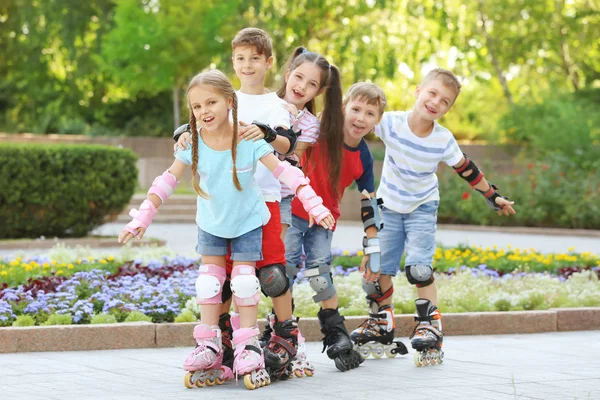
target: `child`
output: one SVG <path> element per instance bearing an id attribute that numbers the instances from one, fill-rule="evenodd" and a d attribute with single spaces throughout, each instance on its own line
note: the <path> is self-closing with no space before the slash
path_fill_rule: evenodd
<path id="1" fill-rule="evenodd" d="M 233 264 L 231 275 L 231 291 L 240 309 L 240 328 L 232 334 L 235 353 L 233 368 L 235 375 L 243 375 L 246 388 L 252 389 L 271 383 L 264 366 L 263 354 L 258 344 L 258 332 L 256 321 L 260 285 L 256 276 L 254 262 L 261 259 L 262 227 L 270 217 L 268 209 L 252 176 L 259 161 L 264 165 L 280 180 L 295 189 L 298 196 L 307 206 L 311 219 L 325 227 L 332 227 L 333 219 L 300 170 L 274 157 L 272 147 L 263 141 L 238 141 L 237 95 L 225 75 L 219 71 L 213 70 L 194 76 L 188 87 L 188 102 L 190 110 L 190 128 L 195 134 L 191 150 L 177 151 L 173 165 L 161 176 L 156 178 L 140 210 L 132 210 L 133 221 L 124 228 L 119 237 L 119 241 L 125 243 L 135 236 L 142 237 L 158 207 L 173 191 L 187 166 L 191 164 L 194 180 L 194 188 L 198 194 L 197 217 L 199 232 L 197 251 L 202 255 L 199 278 L 196 282 L 197 300 L 201 307 L 201 322 L 193 331 L 198 345 L 185 361 L 183 366 L 189 371 L 184 382 L 188 387 L 218 384 L 232 377 L 231 371 L 222 367 L 223 351 L 221 341 L 221 330 L 218 325 L 225 279 L 225 257 L 230 245 Z M 228 119 L 232 109 L 233 123 Z"/>
<path id="2" fill-rule="evenodd" d="M 326 142 L 322 144 L 327 150 L 327 159 L 331 160 L 330 165 L 339 165 L 342 154 L 343 130 L 341 129 L 343 122 L 341 98 L 341 85 L 338 71 L 322 55 L 309 51 L 303 47 L 298 47 L 292 53 L 285 69 L 282 86 L 277 90 L 277 95 L 287 102 L 286 108 L 290 111 L 293 129 L 299 133 L 294 153 L 285 158 L 293 165 L 297 165 L 305 151 L 311 152 L 310 147 L 316 145 L 318 138 L 324 138 Z M 292 363 L 292 373 L 298 377 L 314 375 L 314 369 L 307 359 L 303 336 L 298 334 L 298 349 L 295 359 Z M 292 216 L 291 205 L 294 194 L 290 189 L 282 185 L 280 210 L 282 227 L 282 238 L 284 238 L 288 226 L 292 226 Z M 270 321 L 266 326 L 260 341 L 265 344 L 270 342 L 274 324 L 277 320 L 276 316 L 272 314 L 266 318 Z M 324 94 L 324 103 L 320 121 L 315 115 L 315 97 Z M 336 186 L 339 179 L 339 170 L 332 171 L 326 177 L 332 185 Z"/>
<path id="3" fill-rule="evenodd" d="M 340 216 L 339 201 L 345 188 L 355 180 L 364 197 L 361 208 L 365 230 L 367 235 L 363 242 L 367 248 L 363 263 L 369 275 L 378 271 L 377 231 L 381 228 L 377 219 L 377 207 L 376 200 L 371 200 L 374 194 L 373 158 L 363 138 L 367 135 L 380 120 L 379 106 L 365 101 L 362 94 L 362 83 L 351 87 L 344 101 L 344 119 L 341 125 L 343 132 L 343 141 L 338 144 L 338 149 L 342 150 L 342 161 L 336 166 L 327 156 L 327 152 L 334 144 L 327 138 L 320 139 L 317 145 L 303 156 L 302 165 L 309 178 L 336 220 Z M 325 335 L 323 352 L 327 349 L 328 357 L 335 360 L 335 365 L 341 372 L 355 368 L 363 361 L 362 357 L 355 351 L 344 324 L 344 318 L 339 314 L 337 297 L 330 270 L 332 232 L 310 225 L 308 215 L 302 210 L 297 198 L 292 203 L 293 222 L 286 235 L 286 258 L 292 282 L 301 264 L 302 248 L 306 254 L 306 267 L 305 276 L 309 277 L 311 287 L 316 293 L 312 300 L 322 304 L 318 316 L 322 331 Z M 332 171 L 339 171 L 339 180 L 337 185 L 332 184 L 329 179 Z M 338 71 L 332 66 L 331 71 Z"/>
<path id="4" fill-rule="evenodd" d="M 250 125 L 244 123 L 245 127 L 240 130 L 240 139 L 255 141 L 263 138 L 272 145 L 279 154 L 289 154 L 294 148 L 297 136 L 289 129 L 290 123 L 289 112 L 284 108 L 285 102 L 274 93 L 266 93 L 264 82 L 267 73 L 273 62 L 271 40 L 266 32 L 256 28 L 245 28 L 240 31 L 232 41 L 232 63 L 241 84 L 240 90 L 236 92 L 238 98 L 239 118 L 243 122 L 261 121 Z M 254 174 L 254 178 L 258 184 L 271 214 L 271 219 L 263 228 L 263 260 L 257 263 L 259 281 L 264 294 L 272 298 L 274 310 L 277 316 L 277 335 L 271 348 L 265 355 L 265 361 L 272 377 L 276 379 L 287 371 L 287 367 L 296 355 L 299 331 L 296 322 L 292 317 L 292 298 L 285 270 L 285 250 L 281 233 L 279 201 L 281 200 L 281 184 L 260 163 Z M 227 349 L 225 359 L 229 365 L 232 360 L 228 337 L 239 325 L 239 316 L 236 309 L 229 317 L 230 298 L 225 297 L 220 322 L 225 338 L 224 343 Z M 175 132 L 175 136 L 181 135 L 176 146 L 187 147 L 186 140 L 190 140 L 189 127 L 183 126 Z M 226 269 L 231 270 L 231 265 L 228 261 Z"/>
<path id="5" fill-rule="evenodd" d="M 443 339 L 441 315 L 437 307 L 437 292 L 434 280 L 432 262 L 436 247 L 435 236 L 439 195 L 436 172 L 439 162 L 443 161 L 454 168 L 459 175 L 484 196 L 489 205 L 501 215 L 514 214 L 513 204 L 497 192 L 497 188 L 488 182 L 473 161 L 462 153 L 451 132 L 436 122 L 451 108 L 460 92 L 461 85 L 455 75 L 449 71 L 437 68 L 428 73 L 415 93 L 416 101 L 412 111 L 406 112 L 386 112 L 375 131 L 386 146 L 386 150 L 381 182 L 377 194 L 384 202 L 382 218 L 385 227 L 380 234 L 382 261 L 379 283 L 365 285 L 368 300 L 381 311 L 392 311 L 393 277 L 398 271 L 402 255 L 406 245 L 405 271 L 409 282 L 417 286 L 418 296 L 416 307 L 418 323 L 411 337 L 411 346 L 417 350 L 415 361 L 418 366 L 443 362 L 442 343 Z M 357 331 L 357 336 L 362 329 L 364 334 L 375 333 L 378 327 L 385 327 L 393 333 L 392 320 L 377 316 L 369 318 Z"/>

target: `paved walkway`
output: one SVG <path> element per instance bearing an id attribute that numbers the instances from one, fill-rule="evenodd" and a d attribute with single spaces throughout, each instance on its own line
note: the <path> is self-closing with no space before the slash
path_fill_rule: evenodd
<path id="1" fill-rule="evenodd" d="M 183 385 L 183 371 L 180 366 L 190 348 L 4 354 L 0 354 L 0 399 L 61 399 L 224 399 L 234 395 L 244 399 L 258 399 L 297 400 L 311 397 L 315 399 L 421 399 L 428 398 L 451 399 L 541 399 L 545 400 L 570 399 L 600 399 L 600 331 L 520 335 L 447 337 L 445 343 L 446 359 L 443 365 L 421 368 L 415 367 L 411 354 L 393 359 L 368 360 L 356 370 L 340 373 L 326 356 L 320 353 L 321 343 L 308 343 L 308 354 L 317 371 L 314 377 L 281 382 L 253 391 L 246 390 L 242 383 L 229 382 L 222 386 L 188 390 Z"/>

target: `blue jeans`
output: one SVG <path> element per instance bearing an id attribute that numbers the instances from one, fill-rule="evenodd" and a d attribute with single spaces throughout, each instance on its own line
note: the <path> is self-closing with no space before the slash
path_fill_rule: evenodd
<path id="1" fill-rule="evenodd" d="M 292 225 L 288 229 L 285 237 L 286 261 L 289 264 L 300 266 L 302 261 L 303 248 L 306 255 L 306 269 L 315 268 L 321 265 L 329 265 L 331 262 L 331 244 L 333 235 L 332 231 L 315 224 L 310 228 L 308 228 L 309 221 L 303 219 L 296 216 L 292 216 Z"/>
<path id="2" fill-rule="evenodd" d="M 406 249 L 405 265 L 414 265 L 419 264 L 432 265 L 436 247 L 435 236 L 437 225 L 437 213 L 440 202 L 436 200 L 422 204 L 415 210 L 407 214 L 397 213 L 383 206 L 382 215 L 384 227 L 379 233 L 381 252 L 381 262 L 382 274 L 395 276 L 399 270 L 402 255 Z"/>
<path id="3" fill-rule="evenodd" d="M 292 204 L 291 206 L 292 200 L 296 196 L 290 195 L 283 198 L 280 203 L 280 208 L 281 224 L 287 224 L 289 228 L 292 225 Z"/>
<path id="4" fill-rule="evenodd" d="M 198 244 L 196 248 L 196 252 L 204 256 L 224 256 L 228 254 L 229 247 L 231 247 L 231 259 L 237 261 L 245 261 L 252 262 L 262 260 L 262 225 L 236 238 L 230 239 L 218 237 L 204 231 L 198 227 Z"/>

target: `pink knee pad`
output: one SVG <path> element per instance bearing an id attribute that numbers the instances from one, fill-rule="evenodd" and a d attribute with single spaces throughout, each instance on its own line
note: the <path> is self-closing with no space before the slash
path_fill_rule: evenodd
<path id="1" fill-rule="evenodd" d="M 226 272 L 225 268 L 214 264 L 202 264 L 199 268 L 200 275 L 197 279 L 195 284 L 197 296 L 196 297 L 197 304 L 218 304 L 222 303 L 222 295 L 223 285 L 226 278 Z"/>
<path id="2" fill-rule="evenodd" d="M 260 284 L 258 279 L 256 276 L 256 271 L 254 266 L 248 265 L 238 265 L 233 268 L 231 275 L 231 281 L 230 283 L 232 292 L 235 297 L 236 304 L 239 306 L 252 306 L 257 304 L 260 300 Z"/>

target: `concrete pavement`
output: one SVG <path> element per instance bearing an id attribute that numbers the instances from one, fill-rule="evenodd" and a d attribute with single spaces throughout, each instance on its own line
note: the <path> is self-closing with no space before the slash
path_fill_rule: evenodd
<path id="1" fill-rule="evenodd" d="M 332 361 L 320 352 L 322 344 L 315 342 L 307 343 L 308 357 L 317 370 L 315 376 L 276 383 L 254 391 L 246 390 L 241 381 L 238 386 L 231 381 L 222 386 L 218 386 L 188 390 L 183 385 L 182 361 L 189 352 L 190 348 L 0 354 L 0 398 L 36 400 L 49 399 L 71 400 L 90 399 L 222 399 L 234 396 L 244 399 L 274 399 L 297 400 L 311 397 L 317 399 L 421 399 L 428 398 L 451 399 L 541 399 L 546 400 L 569 399 L 600 399 L 600 331 L 543 334 L 445 337 L 445 362 L 441 365 L 419 368 L 413 364 L 412 353 L 392 359 L 369 359 L 357 369 L 343 373 L 336 370 Z"/>

